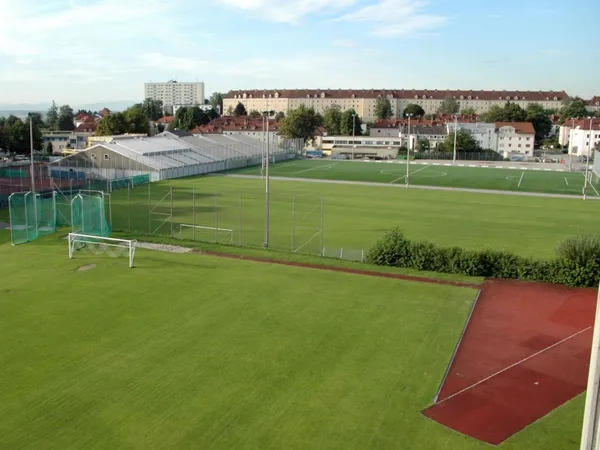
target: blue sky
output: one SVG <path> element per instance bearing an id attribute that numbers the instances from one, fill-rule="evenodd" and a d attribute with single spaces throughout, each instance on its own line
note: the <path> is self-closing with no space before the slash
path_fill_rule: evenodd
<path id="1" fill-rule="evenodd" d="M 0 104 L 56 101 L 74 105 L 106 101 L 142 99 L 144 81 L 205 81 L 207 92 L 260 88 L 383 88 L 566 90 L 570 95 L 600 95 L 600 30 L 597 26 L 600 4 L 597 0 L 507 0 L 500 2 L 486 0 L 73 0 L 0 0 Z"/>

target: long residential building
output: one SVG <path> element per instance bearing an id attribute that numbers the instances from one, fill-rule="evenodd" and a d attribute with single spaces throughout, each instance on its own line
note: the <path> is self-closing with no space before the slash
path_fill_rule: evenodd
<path id="1" fill-rule="evenodd" d="M 239 90 L 231 91 L 224 96 L 223 107 L 225 112 L 235 109 L 237 103 L 242 103 L 247 111 L 256 110 L 261 111 L 270 110 L 286 113 L 303 105 L 313 107 L 318 112 L 323 113 L 329 106 L 338 105 L 343 110 L 354 109 L 364 121 L 374 121 L 376 117 L 376 103 L 379 96 L 389 99 L 394 117 L 401 117 L 404 110 L 409 104 L 416 104 L 421 106 L 427 114 L 435 113 L 446 98 L 454 98 L 460 103 L 460 109 L 471 108 L 478 114 L 484 113 L 494 106 L 503 106 L 508 102 L 516 103 L 524 108 L 531 103 L 536 103 L 548 109 L 560 108 L 569 95 L 563 91 L 496 91 L 466 90 L 365 90 L 301 89 L 291 90 L 284 89 L 280 90 Z"/>

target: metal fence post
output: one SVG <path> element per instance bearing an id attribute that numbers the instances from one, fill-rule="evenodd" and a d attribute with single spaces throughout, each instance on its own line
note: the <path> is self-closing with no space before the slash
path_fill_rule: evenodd
<path id="1" fill-rule="evenodd" d="M 324 246 L 323 248 L 324 220 L 324 204 L 323 197 L 321 197 L 321 206 L 320 211 L 321 215 L 320 220 L 320 252 L 322 255 Z"/>
<path id="2" fill-rule="evenodd" d="M 239 230 L 240 228 L 239 235 L 239 246 L 242 247 L 243 245 L 243 195 L 241 190 L 239 194 L 239 198 L 240 202 L 239 203 L 240 209 L 239 214 L 240 212 L 240 223 Z"/>
<path id="3" fill-rule="evenodd" d="M 218 191 L 216 191 L 215 200 L 215 243 L 218 243 L 218 228 L 219 224 L 218 205 L 218 199 L 219 195 Z"/>
<path id="4" fill-rule="evenodd" d="M 291 239 L 292 247 L 292 252 L 296 251 L 295 250 L 295 193 L 292 197 L 292 234 Z"/>
<path id="5" fill-rule="evenodd" d="M 193 239 L 195 242 L 195 236 L 196 232 L 195 231 L 196 227 L 195 204 L 195 198 L 196 188 L 194 187 L 192 191 L 192 222 L 193 228 L 192 226 L 193 234 Z"/>
<path id="6" fill-rule="evenodd" d="M 151 183 L 148 183 L 148 234 L 152 234 L 151 219 Z"/>
<path id="7" fill-rule="evenodd" d="M 170 237 L 173 238 L 173 187 L 171 184 L 170 189 Z"/>
<path id="8" fill-rule="evenodd" d="M 128 209 L 127 207 L 128 213 L 128 232 L 131 232 L 131 197 L 131 188 L 128 184 Z"/>

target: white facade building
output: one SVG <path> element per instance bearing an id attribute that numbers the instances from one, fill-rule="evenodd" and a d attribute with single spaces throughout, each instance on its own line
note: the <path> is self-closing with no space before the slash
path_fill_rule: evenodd
<path id="1" fill-rule="evenodd" d="M 497 151 L 502 154 L 506 158 L 512 158 L 510 159 L 520 158 L 533 157 L 534 146 L 535 142 L 535 131 L 531 122 L 495 122 L 497 132 L 498 146 Z"/>
<path id="2" fill-rule="evenodd" d="M 470 132 L 474 139 L 478 142 L 482 149 L 486 150 L 488 149 L 498 151 L 498 141 L 496 131 L 496 124 L 479 122 L 474 123 L 468 122 L 457 122 L 456 127 L 457 125 L 458 130 L 464 130 Z M 448 134 L 454 134 L 455 122 L 447 122 L 447 130 Z"/>
<path id="3" fill-rule="evenodd" d="M 180 107 L 185 106 L 204 105 L 204 82 L 179 82 L 171 80 L 172 81 L 157 83 L 145 83 L 145 98 L 150 98 L 156 100 L 161 100 L 166 111 L 172 114 Z"/>
<path id="4" fill-rule="evenodd" d="M 590 132 L 590 122 L 588 119 L 587 123 L 587 127 L 578 127 L 570 129 L 569 136 L 569 154 L 580 156 L 593 156 L 596 145 L 600 145 L 600 124 L 595 121 L 592 123 L 592 127 Z"/>

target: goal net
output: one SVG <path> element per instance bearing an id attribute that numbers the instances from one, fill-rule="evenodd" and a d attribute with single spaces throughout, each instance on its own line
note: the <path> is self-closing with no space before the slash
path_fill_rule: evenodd
<path id="1" fill-rule="evenodd" d="M 137 244 L 137 240 L 131 240 L 111 238 L 100 236 L 90 235 L 75 233 L 69 233 L 68 237 L 69 253 L 69 259 L 73 259 L 75 252 L 84 250 L 95 255 L 106 255 L 112 257 L 128 256 L 130 268 L 134 267 L 135 252 Z"/>
<path id="2" fill-rule="evenodd" d="M 55 232 L 57 220 L 56 193 L 52 192 L 37 194 L 30 192 L 13 193 L 9 197 L 9 210 L 11 237 L 11 244 L 16 245 L 32 241 L 38 238 Z"/>
<path id="3" fill-rule="evenodd" d="M 111 227 L 106 217 L 105 206 L 105 194 L 101 191 L 81 191 L 71 200 L 72 227 L 73 233 L 108 237 L 111 233 Z"/>

